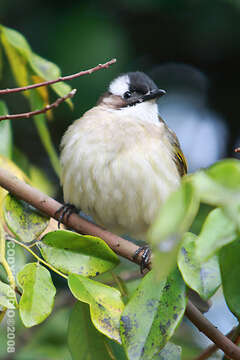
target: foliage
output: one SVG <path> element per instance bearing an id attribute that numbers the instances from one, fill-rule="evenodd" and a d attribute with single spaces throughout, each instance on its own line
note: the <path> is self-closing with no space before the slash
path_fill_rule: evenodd
<path id="1" fill-rule="evenodd" d="M 65 230 L 53 230 L 48 218 L 30 206 L 0 189 L 0 215 L 1 219 L 0 238 L 1 277 L 0 286 L 0 303 L 3 317 L 7 309 L 16 308 L 25 327 L 32 327 L 45 321 L 53 310 L 56 290 L 52 277 L 55 273 L 63 279 L 76 300 L 70 316 L 67 337 L 72 359 L 105 359 L 134 360 L 181 359 L 181 348 L 173 343 L 169 342 L 181 322 L 187 302 L 186 285 L 195 291 L 204 299 L 210 299 L 222 284 L 225 298 L 230 310 L 238 319 L 240 315 L 240 288 L 238 284 L 240 245 L 239 247 L 240 201 L 240 162 L 231 158 L 216 163 L 208 169 L 199 171 L 184 178 L 179 189 L 173 193 L 162 208 L 148 233 L 148 240 L 152 247 L 154 256 L 153 269 L 133 287 L 126 286 L 119 276 L 118 258 L 102 239 Z M 33 53 L 25 39 L 18 32 L 0 26 L 0 44 L 6 55 L 18 85 L 23 85 L 57 77 L 60 73 L 58 67 Z M 33 181 L 29 176 L 13 162 L 13 143 L 10 122 L 5 121 L 0 124 L 0 166 L 11 170 L 16 176 L 29 182 Z M 52 146 L 45 117 L 43 114 L 34 121 L 57 174 L 59 168 L 57 156 Z M 48 89 L 25 93 L 32 109 L 48 102 Z M 7 260 L 6 246 L 14 243 L 21 268 L 14 272 Z M 199 214 L 203 204 L 211 205 L 210 213 L 201 213 L 202 221 L 199 232 L 194 233 L 190 230 L 199 228 Z M 51 86 L 55 92 L 61 96 L 69 91 L 69 87 L 63 84 Z M 0 114 L 5 114 L 7 110 L 5 104 L 0 102 Z M 24 358 L 24 351 L 19 355 L 16 359 Z M 123 262 L 119 268 L 127 270 Z M 114 268 L 115 274 L 111 275 Z"/>

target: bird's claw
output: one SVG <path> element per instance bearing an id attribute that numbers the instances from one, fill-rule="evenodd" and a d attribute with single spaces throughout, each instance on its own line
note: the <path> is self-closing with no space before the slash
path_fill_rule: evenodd
<path id="1" fill-rule="evenodd" d="M 77 208 L 73 205 L 69 203 L 67 203 L 63 205 L 55 212 L 55 217 L 58 217 L 58 228 L 60 228 L 60 224 L 63 222 L 65 215 L 66 217 L 66 222 L 68 222 L 68 220 L 71 214 L 74 213 L 78 213 L 78 212 Z M 59 218 L 58 216 L 59 214 Z"/>
<path id="2" fill-rule="evenodd" d="M 140 268 L 141 274 L 143 274 L 144 269 L 147 268 L 150 261 L 151 255 L 151 251 L 149 247 L 150 246 L 144 245 L 146 246 L 139 247 L 136 251 L 133 257 L 133 259 L 136 259 L 140 253 L 142 253 L 141 257 Z"/>

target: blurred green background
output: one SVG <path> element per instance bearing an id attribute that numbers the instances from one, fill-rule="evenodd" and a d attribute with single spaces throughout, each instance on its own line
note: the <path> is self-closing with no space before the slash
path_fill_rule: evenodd
<path id="1" fill-rule="evenodd" d="M 160 88 L 166 89 L 167 95 L 159 101 L 159 112 L 170 127 L 176 131 L 192 172 L 201 167 L 205 167 L 224 157 L 235 156 L 233 149 L 240 145 L 239 122 L 240 74 L 240 0 L 90 0 L 61 2 L 56 0 L 0 0 L 0 23 L 17 30 L 24 35 L 34 51 L 43 57 L 55 63 L 61 68 L 63 76 L 87 69 L 116 56 L 118 62 L 107 70 L 101 70 L 89 76 L 81 77 L 68 83 L 79 90 L 73 100 L 75 110 L 72 112 L 65 103 L 54 111 L 54 120 L 48 124 L 57 150 L 62 136 L 68 125 L 95 104 L 98 98 L 107 88 L 109 81 L 119 74 L 124 72 L 140 70 L 150 75 Z M 58 197 L 61 199 L 61 190 L 59 181 L 52 169 L 48 158 L 40 142 L 34 125 L 30 118 L 12 121 L 15 143 L 27 156 L 32 163 L 42 168 L 58 191 Z M 230 316 L 226 307 L 216 299 L 216 305 L 207 315 L 223 332 L 230 330 L 234 323 L 233 316 Z M 7 95 L 1 98 L 7 102 L 10 113 L 29 111 L 28 104 L 21 94 Z M 64 342 L 66 320 L 61 315 L 54 324 L 56 317 L 53 316 L 50 325 L 46 323 L 46 327 L 49 327 L 53 338 L 56 330 L 62 328 L 60 336 L 56 333 L 57 340 L 51 340 L 53 345 Z M 1 88 L 16 86 L 6 62 L 3 69 Z M 36 340 L 40 345 L 41 330 L 36 330 L 29 350 L 23 350 L 23 354 L 19 354 L 19 359 L 31 359 L 24 351 L 31 353 Z M 59 359 L 60 351 L 63 359 L 68 359 L 68 356 L 63 354 L 64 345 L 51 359 Z M 202 336 L 197 335 L 198 345 L 205 346 L 206 343 Z M 184 334 L 190 345 L 192 344 L 188 328 Z M 44 358 L 41 352 L 38 358 L 36 354 L 34 358 L 40 359 Z M 23 332 L 28 340 L 30 332 Z M 53 102 L 56 96 L 51 92 Z"/>

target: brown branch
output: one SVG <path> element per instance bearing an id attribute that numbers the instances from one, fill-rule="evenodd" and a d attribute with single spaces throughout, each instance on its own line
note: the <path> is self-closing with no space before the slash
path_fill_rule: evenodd
<path id="1" fill-rule="evenodd" d="M 185 314 L 191 322 L 193 322 L 200 332 L 202 332 L 211 340 L 215 343 L 217 347 L 223 351 L 230 359 L 239 360 L 240 358 L 240 348 L 236 345 L 229 339 L 220 332 L 210 321 L 206 319 L 196 307 L 190 302 L 188 302 Z"/>
<path id="2" fill-rule="evenodd" d="M 205 360 L 209 358 L 212 355 L 219 349 L 216 345 L 217 344 L 213 344 L 208 347 L 199 355 L 192 360 Z M 234 334 L 236 328 L 234 327 L 229 333 L 225 335 L 227 338 L 231 339 Z"/>
<path id="3" fill-rule="evenodd" d="M 42 114 L 40 113 L 45 113 L 51 109 L 54 108 L 58 107 L 61 103 L 65 101 L 66 99 L 71 98 L 75 95 L 77 90 L 75 89 L 74 89 L 71 91 L 66 95 L 60 98 L 59 98 L 53 103 L 49 105 L 48 105 L 42 109 L 24 113 L 17 114 L 7 115 L 0 116 L 0 121 L 8 119 L 8 120 L 13 119 L 25 118 L 29 118 L 35 115 Z"/>
<path id="4" fill-rule="evenodd" d="M 81 71 L 75 74 L 63 77 L 59 77 L 58 79 L 47 81 L 40 83 L 30 85 L 23 87 L 8 89 L 6 89 L 0 90 L 0 95 L 8 94 L 13 93 L 19 92 L 32 89 L 43 86 L 47 86 L 58 82 L 64 81 L 68 81 L 84 75 L 91 74 L 94 72 L 104 68 L 108 68 L 108 67 L 116 62 L 116 58 L 111 60 L 103 64 L 100 64 L 92 68 L 87 70 Z"/>
<path id="5" fill-rule="evenodd" d="M 0 185 L 17 197 L 27 202 L 39 210 L 53 218 L 57 219 L 56 215 L 56 211 L 61 207 L 60 203 L 20 180 L 5 169 L 0 168 Z M 139 264 L 142 259 L 139 255 L 137 259 L 133 259 L 133 256 L 139 247 L 131 242 L 124 239 L 85 220 L 78 215 L 74 213 L 70 215 L 67 225 L 76 231 L 83 234 L 88 234 L 102 238 L 117 254 Z M 240 348 L 220 332 L 212 323 L 208 321 L 196 307 L 189 301 L 188 302 L 185 314 L 194 325 L 210 339 L 228 356 L 232 359 L 236 360 L 240 360 Z"/>
<path id="6" fill-rule="evenodd" d="M 51 198 L 35 188 L 34 188 L 20 180 L 15 176 L 3 168 L 0 168 L 0 185 L 17 197 L 27 202 L 42 212 L 58 220 L 58 216 L 56 214 L 57 210 L 63 205 L 52 198 Z M 88 234 L 100 237 L 119 255 L 129 259 L 129 260 L 139 264 L 141 260 L 140 256 L 136 259 L 131 258 L 139 247 L 133 243 L 124 239 L 85 220 L 78 215 L 74 213 L 69 218 L 67 223 L 63 221 L 66 225 L 78 232 L 84 234 Z"/>
<path id="7" fill-rule="evenodd" d="M 232 336 L 230 337 L 233 343 L 237 345 L 239 344 L 240 340 L 240 324 L 238 324 L 238 326 L 234 329 L 232 330 L 233 332 Z M 228 358 L 225 354 L 225 356 L 223 356 L 223 360 L 225 359 L 229 359 Z"/>

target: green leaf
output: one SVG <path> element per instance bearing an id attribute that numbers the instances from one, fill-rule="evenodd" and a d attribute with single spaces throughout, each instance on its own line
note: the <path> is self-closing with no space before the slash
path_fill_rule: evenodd
<path id="1" fill-rule="evenodd" d="M 158 215 L 148 233 L 148 241 L 152 244 L 154 256 L 153 261 L 157 266 L 159 273 L 162 278 L 166 277 L 175 265 L 180 241 L 184 232 L 188 230 L 192 223 L 199 209 L 199 202 L 195 190 L 190 181 L 185 180 L 179 189 L 171 195 L 161 209 Z"/>
<path id="2" fill-rule="evenodd" d="M 104 338 L 108 341 L 105 341 L 105 344 L 109 352 L 110 355 L 111 353 L 111 360 L 128 360 L 124 350 L 123 346 L 114 341 L 107 338 Z"/>
<path id="3" fill-rule="evenodd" d="M 0 81 L 2 79 L 3 73 L 3 57 L 1 45 L 0 43 Z"/>
<path id="4" fill-rule="evenodd" d="M 174 343 L 168 342 L 158 355 L 154 356 L 153 360 L 181 360 L 181 354 L 182 350 L 180 346 L 175 345 Z"/>
<path id="5" fill-rule="evenodd" d="M 96 360 L 94 359 L 103 360 L 112 360 L 109 354 L 105 345 L 106 338 L 101 333 L 96 330 L 91 321 L 89 311 L 89 306 L 85 304 L 80 302 L 76 302 L 72 310 L 69 321 L 68 334 L 68 343 L 71 354 L 73 360 Z"/>
<path id="6" fill-rule="evenodd" d="M 179 252 L 178 259 L 178 266 L 181 273 L 185 282 L 189 287 L 197 292 L 202 298 L 206 300 L 210 298 L 216 291 L 221 284 L 221 279 L 219 265 L 217 256 L 212 257 L 208 261 L 204 263 L 200 263 L 198 258 L 196 255 L 196 245 L 198 241 L 198 237 L 191 233 L 186 233 L 183 238 L 182 242 L 182 246 Z"/>
<path id="7" fill-rule="evenodd" d="M 31 56 L 31 49 L 29 45 L 23 35 L 17 31 L 7 27 L 1 25 L 0 28 L 0 34 L 3 34 L 6 40 L 13 48 L 17 49 L 20 54 L 27 58 L 30 56 Z"/>
<path id="8" fill-rule="evenodd" d="M 10 230 L 23 242 L 27 243 L 32 241 L 36 239 L 47 227 L 49 223 L 49 218 L 44 215 L 40 214 L 37 210 L 25 202 L 16 198 L 13 195 L 9 194 L 4 198 L 3 208 L 5 220 Z"/>
<path id="9" fill-rule="evenodd" d="M 225 213 L 234 224 L 236 225 L 238 232 L 240 232 L 240 202 L 238 198 L 235 199 L 235 200 L 226 205 L 225 205 L 223 209 Z"/>
<path id="10" fill-rule="evenodd" d="M 55 64 L 47 60 L 32 52 L 31 48 L 26 40 L 23 35 L 16 31 L 12 29 L 0 25 L 0 35 L 2 44 L 5 50 L 10 63 L 14 74 L 17 81 L 20 86 L 28 85 L 28 78 L 29 72 L 26 65 L 30 65 L 31 69 L 33 73 L 39 76 L 44 80 L 53 80 L 59 78 L 61 74 L 59 67 Z M 65 83 L 61 82 L 49 86 L 55 91 L 58 96 L 62 97 L 67 94 L 71 91 L 71 87 Z M 72 103 L 71 99 L 67 99 L 67 103 L 72 107 Z M 26 91 L 24 94 L 26 95 Z"/>
<path id="11" fill-rule="evenodd" d="M 0 40 L 5 51 L 9 62 L 18 85 L 20 86 L 24 86 L 28 84 L 28 71 L 26 66 L 30 53 L 30 49 L 26 43 L 25 39 L 23 38 L 21 34 L 11 29 L 1 26 L 0 27 Z M 22 93 L 27 96 L 26 92 Z"/>
<path id="12" fill-rule="evenodd" d="M 38 263 L 29 263 L 24 266 L 24 268 L 18 273 L 17 277 L 19 285 L 23 288 L 23 293 L 20 300 L 19 307 L 20 316 L 23 323 L 26 327 L 30 327 L 39 324 L 47 318 L 51 312 L 54 304 L 54 299 L 56 290 L 52 282 L 51 276 L 49 272 L 46 268 L 42 266 Z"/>
<path id="13" fill-rule="evenodd" d="M 95 327 L 101 332 L 108 337 L 120 343 L 119 324 L 120 316 L 124 307 L 124 305 L 121 299 L 121 295 L 119 291 L 111 287 L 89 279 L 80 275 L 70 274 L 69 277 L 68 282 L 70 289 L 73 294 L 77 299 L 90 305 L 90 312 L 92 321 Z"/>
<path id="14" fill-rule="evenodd" d="M 34 116 L 34 122 L 38 132 L 39 136 L 44 147 L 49 157 L 52 166 L 55 171 L 55 172 L 59 177 L 60 171 L 60 163 L 56 151 L 52 142 L 46 119 L 45 114 L 39 114 L 41 115 Z M 44 108 L 45 104 L 38 91 L 34 90 L 30 92 L 29 97 L 32 111 L 33 110 L 40 109 Z"/>
<path id="15" fill-rule="evenodd" d="M 235 159 L 227 159 L 217 163 L 212 166 L 207 170 L 198 172 L 191 176 L 191 179 L 201 200 L 206 203 L 213 205 L 225 205 L 232 201 L 236 200 L 237 197 L 240 202 L 240 161 Z"/>
<path id="16" fill-rule="evenodd" d="M 238 237 L 238 233 L 235 225 L 220 207 L 211 211 L 207 217 L 205 221 L 196 243 L 196 255 L 199 259 L 200 262 L 204 262 L 208 260 L 212 256 L 223 246 L 232 242 Z"/>
<path id="17" fill-rule="evenodd" d="M 186 306 L 185 285 L 178 270 L 175 269 L 168 278 L 159 282 L 156 279 L 156 275 L 152 269 L 144 278 L 126 306 L 121 317 L 121 324 L 120 329 L 122 341 L 129 359 L 130 360 L 151 360 L 165 345 L 171 337 L 182 319 Z"/>
<path id="18" fill-rule="evenodd" d="M 16 274 L 21 270 L 26 263 L 27 261 L 26 253 L 22 246 L 18 245 L 12 241 L 8 240 L 10 241 L 6 241 L 6 252 L 5 250 L 6 255 L 5 256 L 7 257 L 10 264 L 9 263 L 10 267 L 14 261 L 14 270 L 13 275 L 16 279 Z M 0 280 L 1 280 L 7 284 L 8 280 L 7 273 L 1 263 L 0 265 Z M 11 249 L 11 252 L 9 254 L 13 255 L 12 256 L 8 258 L 8 249 Z"/>
<path id="19" fill-rule="evenodd" d="M 56 268 L 66 274 L 72 273 L 79 274 L 86 276 L 95 276 L 112 269 L 120 262 L 117 256 L 101 238 L 88 235 L 81 235 L 72 231 L 62 230 L 57 230 L 46 234 L 39 243 L 38 246 L 44 259 Z"/>
<path id="20" fill-rule="evenodd" d="M 226 302 L 229 308 L 234 315 L 240 320 L 240 288 L 239 284 L 240 264 L 240 240 L 237 240 L 221 249 L 219 256 L 223 290 Z"/>
<path id="21" fill-rule="evenodd" d="M 0 122 L 0 154 L 6 157 L 11 158 L 12 152 L 12 135 L 11 124 L 9 120 L 5 120 Z M 8 110 L 4 102 L 2 101 L 0 101 L 0 115 L 6 115 L 8 114 Z"/>
<path id="22" fill-rule="evenodd" d="M 7 284 L 6 284 L 1 281 L 0 282 L 0 305 L 6 308 L 11 309 L 15 309 L 17 306 L 15 293 L 13 289 Z"/>

